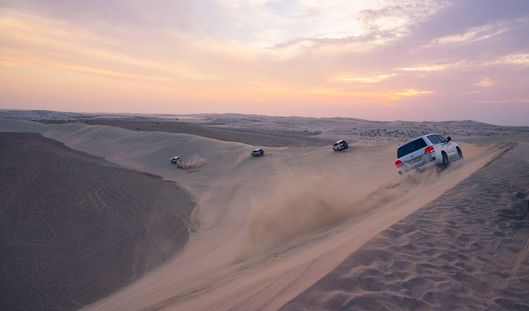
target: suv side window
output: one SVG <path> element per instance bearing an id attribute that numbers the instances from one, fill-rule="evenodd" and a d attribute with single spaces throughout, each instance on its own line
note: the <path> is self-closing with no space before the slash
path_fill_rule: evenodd
<path id="1" fill-rule="evenodd" d="M 447 141 L 444 137 L 440 135 L 435 135 L 440 139 L 441 143 L 446 143 Z"/>
<path id="2" fill-rule="evenodd" d="M 430 135 L 426 137 L 430 140 L 430 141 L 432 144 L 436 144 L 440 143 L 440 141 L 437 135 Z"/>

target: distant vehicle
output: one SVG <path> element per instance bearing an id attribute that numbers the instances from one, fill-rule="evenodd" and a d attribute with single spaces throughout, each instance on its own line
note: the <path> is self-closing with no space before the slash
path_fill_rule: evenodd
<path id="1" fill-rule="evenodd" d="M 172 157 L 170 161 L 171 161 L 171 163 L 177 164 L 181 163 L 181 158 L 177 156 L 173 156 L 175 157 Z"/>
<path id="2" fill-rule="evenodd" d="M 335 151 L 339 151 L 344 150 L 348 148 L 348 143 L 344 140 L 339 140 L 333 144 L 333 150 Z"/>
<path id="3" fill-rule="evenodd" d="M 437 134 L 427 134 L 409 141 L 397 148 L 397 160 L 394 162 L 400 175 L 411 170 L 433 166 L 440 166 L 445 168 L 449 167 L 451 162 L 459 159 L 463 159 L 463 155 L 461 149 L 456 143 L 451 141 L 450 135 L 446 138 Z"/>
<path id="4" fill-rule="evenodd" d="M 264 155 L 264 151 L 261 149 L 256 149 L 252 151 L 251 154 L 253 156 L 259 157 Z"/>

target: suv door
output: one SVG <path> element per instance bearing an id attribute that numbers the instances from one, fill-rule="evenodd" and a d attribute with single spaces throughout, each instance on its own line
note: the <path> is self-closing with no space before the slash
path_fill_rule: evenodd
<path id="1" fill-rule="evenodd" d="M 442 151 L 443 149 L 451 160 L 457 156 L 457 151 L 453 142 L 449 141 L 444 137 L 440 135 L 437 135 L 441 141 Z"/>

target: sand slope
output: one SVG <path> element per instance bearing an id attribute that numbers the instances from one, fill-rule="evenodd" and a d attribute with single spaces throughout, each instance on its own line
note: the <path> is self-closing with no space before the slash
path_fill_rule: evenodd
<path id="1" fill-rule="evenodd" d="M 127 121 L 90 120 L 88 124 L 95 125 L 103 125 L 117 127 L 131 130 L 150 131 L 189 134 L 223 141 L 238 142 L 250 145 L 258 145 L 268 147 L 278 147 L 291 146 L 295 147 L 314 146 L 324 146 L 328 145 L 328 141 L 317 136 L 315 132 L 301 131 L 291 132 L 267 130 L 260 130 L 233 128 L 225 128 L 213 126 L 206 124 L 186 122 Z"/>
<path id="2" fill-rule="evenodd" d="M 36 133 L 40 133 L 54 126 L 52 125 L 48 125 L 38 122 L 29 121 L 25 120 L 16 120 L 0 118 L 0 132 L 21 132 Z"/>
<path id="3" fill-rule="evenodd" d="M 44 138 L 40 134 L 22 133 L 0 133 L 0 280 L 0 310 L 74 310 L 105 296 L 128 284 L 172 257 L 186 242 L 189 236 L 188 223 L 194 204 L 191 196 L 173 183 L 165 182 L 155 177 L 124 169 L 96 157 L 67 148 L 56 141 Z"/>
<path id="4" fill-rule="evenodd" d="M 351 255 L 330 273 L 279 310 L 529 310 L 529 177 L 528 144 L 523 144 L 460 183 L 440 197 L 381 233 Z"/>

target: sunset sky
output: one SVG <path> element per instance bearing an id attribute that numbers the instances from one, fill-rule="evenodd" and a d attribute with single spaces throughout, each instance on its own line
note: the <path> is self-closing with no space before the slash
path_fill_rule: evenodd
<path id="1" fill-rule="evenodd" d="M 108 112 L 189 114 L 194 113 L 243 113 L 290 116 L 333 117 L 339 116 L 379 120 L 435 121 L 468 119 L 501 125 L 529 125 L 529 0 L 519 0 L 195 0 L 0 0 L 0 109 L 39 109 L 78 112 Z"/>

